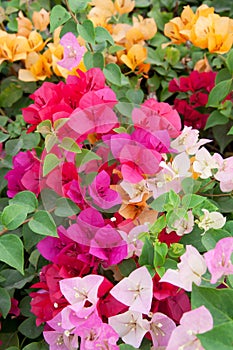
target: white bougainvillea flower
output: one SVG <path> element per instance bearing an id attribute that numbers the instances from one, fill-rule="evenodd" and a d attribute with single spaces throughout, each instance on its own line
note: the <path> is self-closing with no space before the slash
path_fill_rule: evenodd
<path id="1" fill-rule="evenodd" d="M 153 284 L 151 276 L 145 266 L 144 266 L 135 270 L 127 277 L 122 280 L 115 286 L 114 286 L 110 292 L 113 296 L 116 299 L 125 305 L 130 306 L 129 309 L 130 310 L 136 311 L 147 314 L 150 310 L 152 301 L 153 293 Z"/>
<path id="2" fill-rule="evenodd" d="M 212 140 L 206 139 L 202 139 L 198 140 L 199 136 L 199 131 L 190 127 L 184 126 L 184 128 L 179 136 L 171 142 L 171 147 L 178 151 L 179 152 L 185 152 L 190 155 L 195 155 L 200 147 L 205 144 L 209 142 L 212 142 Z"/>
<path id="3" fill-rule="evenodd" d="M 167 282 L 179 287 L 187 291 L 192 291 L 192 282 L 199 286 L 201 283 L 201 276 L 206 272 L 207 268 L 205 260 L 195 247 L 190 245 L 186 245 L 186 251 L 181 257 L 181 262 L 177 264 L 178 270 L 168 269 L 165 273 L 160 280 L 160 282 Z"/>
<path id="4" fill-rule="evenodd" d="M 216 157 L 211 156 L 211 155 L 205 147 L 203 147 L 199 150 L 198 150 L 195 156 L 195 160 L 193 164 L 193 170 L 198 173 L 200 174 L 200 178 L 205 179 L 210 178 L 212 175 L 212 169 L 217 169 L 219 165 L 215 158 Z"/>
<path id="5" fill-rule="evenodd" d="M 139 348 L 143 338 L 150 328 L 150 325 L 148 320 L 142 318 L 142 313 L 130 310 L 125 313 L 110 317 L 109 318 L 109 323 L 112 327 L 118 334 L 121 339 L 127 344 Z"/>
<path id="6" fill-rule="evenodd" d="M 225 224 L 226 223 L 226 219 L 221 213 L 217 212 L 210 212 L 206 209 L 202 209 L 204 215 L 199 218 L 200 219 L 195 222 L 197 223 L 199 228 L 204 230 L 204 233 L 210 229 L 218 229 L 222 228 Z"/>
<path id="7" fill-rule="evenodd" d="M 166 228 L 166 232 L 169 233 L 170 233 L 173 231 L 175 231 L 178 236 L 182 236 L 189 233 L 193 230 L 194 224 L 194 217 L 191 210 L 190 209 L 187 213 L 187 217 L 184 217 L 179 220 L 176 220 L 174 223 L 172 228 Z"/>
<path id="8" fill-rule="evenodd" d="M 211 314 L 205 306 L 202 306 L 194 310 L 184 313 L 180 321 L 180 325 L 174 329 L 171 336 L 166 350 L 204 350 L 199 339 L 195 335 L 205 333 L 213 328 L 213 319 Z"/>

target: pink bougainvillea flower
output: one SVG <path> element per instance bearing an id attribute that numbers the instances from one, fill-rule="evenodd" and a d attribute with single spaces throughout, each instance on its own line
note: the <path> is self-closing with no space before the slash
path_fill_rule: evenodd
<path id="1" fill-rule="evenodd" d="M 73 350 L 77 349 L 78 345 L 78 337 L 79 336 L 70 334 L 68 330 L 61 332 L 55 331 L 49 330 L 51 331 L 44 331 L 43 334 L 44 338 L 49 345 L 49 349 L 52 350 Z"/>
<path id="2" fill-rule="evenodd" d="M 205 306 L 202 306 L 198 308 L 188 312 L 183 315 L 180 321 L 180 326 L 174 329 L 171 336 L 166 350 L 188 349 L 191 350 L 204 350 L 199 339 L 195 335 L 200 334 L 207 332 L 213 328 L 213 319 L 211 314 Z"/>
<path id="3" fill-rule="evenodd" d="M 89 315 L 95 310 L 98 299 L 97 295 L 98 293 L 98 289 L 104 278 L 103 276 L 92 275 L 88 275 L 82 278 L 78 277 L 71 278 L 60 280 L 60 288 L 62 293 L 67 300 L 71 304 L 70 308 L 76 312 L 78 312 L 79 317 L 85 317 Z"/>
<path id="4" fill-rule="evenodd" d="M 226 276 L 232 274 L 233 274 L 233 265 L 231 261 L 231 256 L 233 252 L 233 237 L 226 237 L 217 242 L 215 248 L 208 251 L 204 254 L 204 256 L 209 272 L 210 270 L 211 276 L 211 283 L 216 283 L 222 276 Z"/>
<path id="5" fill-rule="evenodd" d="M 140 234 L 141 234 L 144 232 L 148 232 L 149 228 L 148 225 L 144 224 L 145 225 L 140 225 L 136 226 L 132 229 L 131 229 L 129 233 L 124 232 L 126 231 L 120 230 L 119 232 L 122 238 L 127 242 L 128 246 L 127 248 L 128 248 L 127 252 L 128 254 L 126 258 L 129 258 L 133 256 L 133 255 L 140 256 L 142 251 L 143 243 L 139 238 Z"/>
<path id="6" fill-rule="evenodd" d="M 39 183 L 40 163 L 39 158 L 38 160 L 34 151 L 29 151 L 24 152 L 20 152 L 13 157 L 13 169 L 9 171 L 5 176 L 5 178 L 8 182 L 8 189 L 7 194 L 10 198 L 14 197 L 17 193 L 21 191 L 28 190 L 34 192 L 37 196 L 40 191 Z"/>
<path id="7" fill-rule="evenodd" d="M 167 346 L 168 342 L 173 331 L 176 327 L 175 322 L 166 315 L 162 313 L 158 312 L 154 314 L 153 315 L 150 322 L 150 330 L 149 332 L 152 338 L 153 345 L 156 349 L 161 346 Z"/>
<path id="8" fill-rule="evenodd" d="M 192 283 L 199 285 L 201 284 L 201 276 L 205 273 L 207 268 L 206 265 L 205 260 L 195 247 L 190 245 L 186 245 L 186 251 L 181 257 L 181 262 L 177 264 L 179 270 L 168 269 L 162 277 L 160 282 L 168 282 L 174 285 L 182 288 L 187 291 L 192 291 Z"/>
<path id="9" fill-rule="evenodd" d="M 115 286 L 113 288 L 110 292 L 114 297 L 114 298 L 118 300 L 126 305 L 128 305 L 130 310 L 136 311 L 147 314 L 150 310 L 152 301 L 153 293 L 153 285 L 151 276 L 148 271 L 146 267 L 143 266 L 135 270 L 127 277 L 122 280 Z"/>
<path id="10" fill-rule="evenodd" d="M 93 201 L 95 205 L 96 205 L 103 209 L 108 209 L 116 205 L 121 204 L 122 200 L 119 194 L 115 191 L 110 188 L 110 177 L 107 172 L 103 170 L 97 175 L 92 183 L 88 188 Z"/>
<path id="11" fill-rule="evenodd" d="M 110 317 L 109 318 L 109 323 L 122 339 L 125 343 L 133 346 L 139 348 L 140 345 L 145 334 L 149 331 L 150 327 L 149 321 L 142 318 L 142 313 L 130 310 L 125 313 Z"/>
<path id="12" fill-rule="evenodd" d="M 58 64 L 64 68 L 71 70 L 79 65 L 86 50 L 85 47 L 80 46 L 75 35 L 73 33 L 69 32 L 68 32 L 61 38 L 60 43 L 64 48 L 64 56 L 62 60 L 57 62 L 57 64 Z"/>
<path id="13" fill-rule="evenodd" d="M 232 177 L 233 169 L 233 157 L 229 157 L 225 159 L 221 159 L 220 164 L 218 171 L 214 176 L 216 180 L 220 181 L 220 187 L 221 191 L 225 192 L 229 192 L 233 190 L 233 175 Z M 218 153 L 218 158 L 219 160 L 221 156 Z M 216 155 L 213 156 L 216 157 Z"/>

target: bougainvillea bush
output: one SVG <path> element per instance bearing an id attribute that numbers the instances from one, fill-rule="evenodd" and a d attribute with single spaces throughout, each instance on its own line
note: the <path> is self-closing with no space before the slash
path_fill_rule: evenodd
<path id="1" fill-rule="evenodd" d="M 232 80 L 233 74 L 233 9 L 230 1 L 184 2 L 143 0 L 45 1 L 12 1 L 2 1 L 0 9 L 0 68 L 1 72 L 0 101 L 0 192 L 1 219 L 0 226 L 0 350 L 11 350 L 195 350 L 231 350 L 233 342 L 233 148 Z"/>

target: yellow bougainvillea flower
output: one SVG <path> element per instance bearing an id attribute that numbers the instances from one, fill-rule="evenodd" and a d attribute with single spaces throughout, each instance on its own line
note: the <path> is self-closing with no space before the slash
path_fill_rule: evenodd
<path id="1" fill-rule="evenodd" d="M 218 53 L 223 54 L 229 51 L 231 48 L 233 44 L 233 20 L 227 17 L 219 17 L 213 22 L 213 26 L 211 31 L 208 35 L 208 48 L 209 52 L 214 53 Z"/>
<path id="2" fill-rule="evenodd" d="M 36 31 L 32 31 L 29 36 L 28 38 L 28 42 L 30 49 L 30 51 L 41 51 L 43 49 L 46 44 L 50 39 L 47 39 L 44 43 L 42 36 Z"/>
<path id="3" fill-rule="evenodd" d="M 201 16 L 203 17 L 207 17 L 211 14 L 214 14 L 214 7 L 209 7 L 208 5 L 204 4 L 200 6 L 199 6 L 196 11 L 195 15 L 197 18 Z"/>
<path id="4" fill-rule="evenodd" d="M 115 0 L 115 3 L 114 3 L 116 11 L 120 14 L 130 13 L 134 8 L 135 6 L 135 1 L 133 0 Z"/>
<path id="5" fill-rule="evenodd" d="M 197 61 L 194 67 L 194 71 L 195 70 L 199 72 L 208 72 L 212 70 L 212 69 L 206 56 L 205 54 L 204 57 L 204 58 L 200 60 Z"/>
<path id="6" fill-rule="evenodd" d="M 47 77 L 51 77 L 52 76 L 52 72 L 50 68 L 50 65 L 47 60 L 45 56 L 37 53 L 35 52 L 30 52 L 27 57 L 25 63 L 26 69 L 21 69 L 19 70 L 19 74 L 18 76 L 19 80 L 26 81 L 30 82 L 31 81 L 45 80 Z"/>
<path id="7" fill-rule="evenodd" d="M 167 23 L 166 22 L 164 29 L 164 34 L 172 40 L 172 43 L 177 44 L 185 43 L 187 40 L 187 35 L 185 34 L 181 34 L 181 30 L 185 30 L 185 26 L 180 17 L 176 17 Z"/>
<path id="8" fill-rule="evenodd" d="M 35 11 L 33 12 L 32 19 L 35 29 L 36 29 L 40 31 L 44 31 L 46 30 L 48 25 L 50 22 L 49 12 L 42 8 L 39 12 Z"/>
<path id="9" fill-rule="evenodd" d="M 28 44 L 27 38 L 26 38 L 22 36 L 17 36 L 14 34 L 9 34 L 4 31 L 0 30 L 0 64 L 4 61 L 6 60 L 12 62 L 24 59 L 26 59 L 27 55 L 28 54 L 26 53 L 30 51 L 30 48 Z"/>
<path id="10" fill-rule="evenodd" d="M 143 39 L 144 39 L 143 35 L 139 29 L 135 28 L 131 28 L 126 34 L 126 41 L 125 45 L 127 50 L 129 50 L 133 45 L 138 44 L 142 45 L 142 47 L 145 43 Z"/>
<path id="11" fill-rule="evenodd" d="M 31 32 L 33 28 L 32 22 L 27 18 L 23 15 L 22 11 L 21 10 L 18 14 L 17 20 L 18 26 L 18 30 L 17 35 L 26 37 L 27 38 Z"/>
<path id="12" fill-rule="evenodd" d="M 143 37 L 144 40 L 148 40 L 152 38 L 153 38 L 157 31 L 157 26 L 153 18 L 145 18 L 145 20 L 142 16 L 138 15 L 138 17 L 133 16 L 133 28 L 137 28 L 141 33 Z"/>
<path id="13" fill-rule="evenodd" d="M 147 57 L 147 49 L 142 46 L 138 44 L 136 44 L 131 47 L 127 53 L 127 55 L 125 54 L 124 53 L 121 57 L 121 61 L 133 71 L 142 63 L 144 62 Z"/>

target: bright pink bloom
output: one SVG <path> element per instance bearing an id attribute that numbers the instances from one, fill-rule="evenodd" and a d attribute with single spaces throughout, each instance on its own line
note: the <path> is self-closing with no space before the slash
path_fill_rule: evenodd
<path id="1" fill-rule="evenodd" d="M 28 190 L 34 192 L 37 196 L 40 192 L 39 183 L 40 161 L 36 157 L 35 151 L 29 151 L 29 150 L 25 152 L 20 152 L 13 157 L 13 169 L 8 172 L 5 176 L 5 178 L 8 182 L 8 189 L 7 194 L 10 198 L 14 197 L 17 193 L 21 191 Z"/>
<path id="2" fill-rule="evenodd" d="M 143 266 L 135 270 L 127 277 L 122 280 L 115 286 L 113 288 L 110 292 L 114 297 L 116 299 L 128 306 L 129 306 L 129 310 L 137 311 L 146 314 L 150 311 L 153 293 L 153 285 L 151 276 L 148 271 L 146 267 Z"/>
<path id="3" fill-rule="evenodd" d="M 62 60 L 57 62 L 57 64 L 69 70 L 78 66 L 86 50 L 85 47 L 81 47 L 78 42 L 76 37 L 73 33 L 69 32 L 68 32 L 61 38 L 60 43 L 64 48 L 64 56 Z"/>
<path id="4" fill-rule="evenodd" d="M 180 321 L 180 326 L 174 329 L 171 336 L 166 350 L 188 349 L 191 350 L 204 350 L 199 340 L 195 335 L 200 334 L 207 332 L 213 328 L 213 319 L 211 314 L 205 306 L 202 306 L 198 308 L 188 312 L 183 315 Z"/>
<path id="5" fill-rule="evenodd" d="M 222 276 L 226 276 L 232 274 L 233 274 L 233 265 L 231 261 L 231 256 L 233 252 L 233 237 L 226 237 L 217 242 L 215 248 L 208 251 L 204 254 L 204 256 L 209 272 L 210 270 L 211 276 L 211 283 L 216 283 Z"/>
<path id="6" fill-rule="evenodd" d="M 119 194 L 115 191 L 110 188 L 110 177 L 107 173 L 106 171 L 101 171 L 95 178 L 91 185 L 88 187 L 90 195 L 95 205 L 96 205 L 103 209 L 108 209 L 119 204 L 121 204 L 122 200 Z"/>

